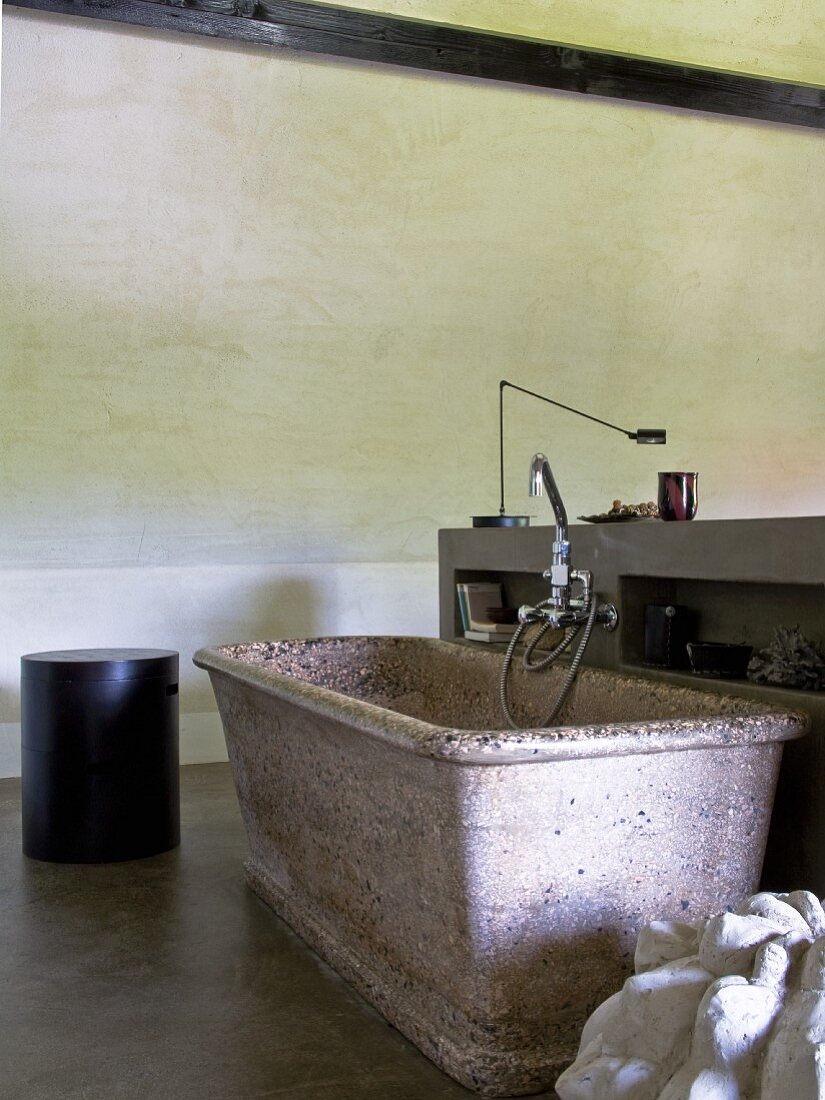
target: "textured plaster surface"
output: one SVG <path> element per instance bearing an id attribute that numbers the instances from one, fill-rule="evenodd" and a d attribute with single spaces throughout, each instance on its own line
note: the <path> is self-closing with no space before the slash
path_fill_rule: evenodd
<path id="1" fill-rule="evenodd" d="M 617 993 L 602 1004 L 585 1025 L 577 1058 L 555 1085 L 562 1100 L 726 1100 L 820 1100 L 825 1086 L 825 912 L 816 894 L 801 890 L 786 894 L 761 893 L 724 912 L 697 923 L 656 921 L 642 929 L 636 946 L 635 973 Z"/>
<path id="2" fill-rule="evenodd" d="M 744 702 L 660 687 L 610 673 L 585 672 L 559 730 L 504 732 L 489 709 L 500 659 L 434 640 L 384 638 L 265 644 L 199 651 L 195 663 L 211 671 L 251 848 L 249 884 L 435 1062 L 466 1085 L 492 1097 L 540 1091 L 574 1055 L 580 1027 L 598 1000 L 627 974 L 636 932 L 652 916 L 708 915 L 757 885 L 783 737 L 802 735 L 805 720 Z M 444 707 L 442 725 L 434 726 L 436 706 Z"/>
<path id="3" fill-rule="evenodd" d="M 618 423 L 667 425 L 669 468 L 702 470 L 701 518 L 825 512 L 820 462 L 825 420 L 821 288 L 825 283 L 825 144 L 817 133 L 285 53 L 260 51 L 6 8 L 3 19 L 0 214 L 0 565 L 2 569 L 0 723 L 16 721 L 18 654 L 64 646 L 147 645 L 188 650 L 222 639 L 362 631 L 427 632 L 417 612 L 433 603 L 431 574 L 410 567 L 435 561 L 437 532 L 497 505 L 496 382 L 504 375 Z M 746 54 L 745 35 L 760 34 L 779 58 L 805 52 L 821 16 L 810 4 L 697 4 L 503 5 L 429 7 L 421 0 L 404 12 L 540 34 L 551 18 L 562 36 L 601 43 L 570 19 L 599 19 L 607 48 L 636 47 L 634 26 L 688 27 L 692 42 L 717 41 Z M 650 499 L 661 455 L 513 394 L 509 408 L 508 500 L 513 511 L 531 511 L 521 472 L 535 449 L 547 450 L 572 514 L 601 512 L 613 499 Z M 277 587 L 305 586 L 274 606 L 269 585 L 244 579 L 247 566 L 269 567 Z M 182 569 L 179 600 L 170 596 L 165 569 Z M 331 569 L 336 597 L 307 568 Z M 351 566 L 375 564 L 375 581 Z"/>
<path id="4" fill-rule="evenodd" d="M 3 21 L 2 356 L 0 562 L 24 565 L 184 564 L 433 560 L 438 527 L 462 525 L 497 501 L 496 384 L 504 375 L 623 425 L 662 424 L 669 429 L 668 467 L 702 470 L 702 517 L 811 514 L 825 509 L 817 468 L 825 414 L 821 365 L 825 332 L 818 287 L 825 283 L 824 142 L 813 132 L 284 53 L 270 53 L 10 10 Z M 546 449 L 572 514 L 601 512 L 613 499 L 650 500 L 661 455 L 519 395 L 509 395 L 511 508 L 530 511 L 520 460 Z"/>

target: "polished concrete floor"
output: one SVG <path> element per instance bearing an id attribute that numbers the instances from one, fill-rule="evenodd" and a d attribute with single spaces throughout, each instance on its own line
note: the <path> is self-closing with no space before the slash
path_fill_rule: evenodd
<path id="1" fill-rule="evenodd" d="M 181 770 L 182 843 L 178 850 L 148 859 L 105 865 L 62 865 L 31 861 L 21 855 L 20 781 L 0 780 L 0 1099 L 5 1100 L 119 1100 L 183 1100 L 190 1097 L 238 1100 L 273 1097 L 282 1100 L 466 1100 L 474 1095 L 441 1073 L 312 952 L 244 884 L 242 864 L 247 846 L 227 764 L 190 766 Z"/>

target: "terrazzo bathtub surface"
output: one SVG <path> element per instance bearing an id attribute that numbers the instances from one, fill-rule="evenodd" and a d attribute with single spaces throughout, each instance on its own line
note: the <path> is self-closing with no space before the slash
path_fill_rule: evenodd
<path id="1" fill-rule="evenodd" d="M 224 646 L 197 652 L 194 662 L 209 671 L 217 697 L 250 844 L 248 883 L 398 1028 L 449 1074 L 486 1096 L 518 1095 L 547 1089 L 576 1052 L 580 1029 L 593 1007 L 628 976 L 638 929 L 650 919 L 697 919 L 718 911 L 757 887 L 783 740 L 805 733 L 804 716 L 740 700 L 585 668 L 555 729 L 537 726 L 553 699 L 559 673 L 517 676 L 511 695 L 526 728 L 506 730 L 497 705 L 501 656 L 429 638 L 332 638 Z"/>

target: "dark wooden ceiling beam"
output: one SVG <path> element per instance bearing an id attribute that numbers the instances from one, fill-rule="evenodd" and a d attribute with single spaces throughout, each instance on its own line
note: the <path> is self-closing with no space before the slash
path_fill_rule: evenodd
<path id="1" fill-rule="evenodd" d="M 750 75 L 514 37 L 482 31 L 294 0 L 14 0 L 14 6 L 257 44 L 540 87 L 821 129 L 825 129 L 825 87 L 788 83 Z"/>

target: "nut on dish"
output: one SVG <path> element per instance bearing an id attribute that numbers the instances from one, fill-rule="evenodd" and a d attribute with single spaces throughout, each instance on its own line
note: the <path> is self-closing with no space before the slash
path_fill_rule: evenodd
<path id="1" fill-rule="evenodd" d="M 657 504 L 652 501 L 645 502 L 637 504 L 624 504 L 618 499 L 613 501 L 611 508 L 607 515 L 624 515 L 629 516 L 652 517 L 658 516 L 659 513 Z"/>

